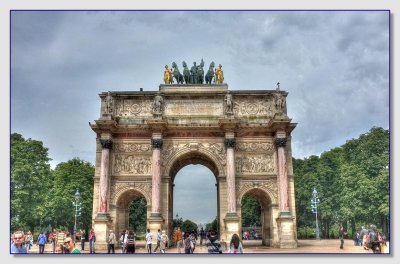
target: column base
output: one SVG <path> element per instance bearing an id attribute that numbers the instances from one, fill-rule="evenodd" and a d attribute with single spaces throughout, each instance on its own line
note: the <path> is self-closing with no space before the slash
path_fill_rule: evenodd
<path id="1" fill-rule="evenodd" d="M 289 211 L 289 215 L 285 212 L 281 212 L 279 217 L 276 219 L 278 224 L 279 240 L 279 247 L 282 248 L 297 248 L 297 240 L 296 233 L 294 229 L 295 226 L 294 221 L 294 217 L 290 216 L 290 212 Z"/>
<path id="2" fill-rule="evenodd" d="M 152 249 L 154 249 L 156 244 L 157 244 L 157 237 L 158 229 L 163 230 L 163 224 L 164 220 L 161 215 L 161 213 L 151 213 L 150 217 L 148 219 L 148 228 L 149 228 L 152 235 Z"/>
<path id="3" fill-rule="evenodd" d="M 221 245 L 225 248 L 226 248 L 230 241 L 233 235 L 233 234 L 237 234 L 240 238 L 241 237 L 240 230 L 240 218 L 236 212 L 227 212 L 226 215 L 224 219 L 225 225 L 225 234 L 222 236 L 221 234 Z"/>
<path id="4" fill-rule="evenodd" d="M 98 213 L 94 220 L 94 228 L 93 226 L 96 235 L 95 250 L 96 251 L 102 251 L 107 249 L 107 237 L 111 228 L 112 219 L 108 213 Z"/>

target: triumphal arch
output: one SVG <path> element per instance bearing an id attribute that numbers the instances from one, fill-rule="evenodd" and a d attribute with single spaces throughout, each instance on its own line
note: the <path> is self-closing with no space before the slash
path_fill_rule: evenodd
<path id="1" fill-rule="evenodd" d="M 180 169 L 190 164 L 201 164 L 209 168 L 215 176 L 217 192 L 217 213 L 220 239 L 228 243 L 233 233 L 242 234 L 241 207 L 242 198 L 248 194 L 255 196 L 260 203 L 262 210 L 261 216 L 263 244 L 275 247 L 288 248 L 297 247 L 295 204 L 291 146 L 291 132 L 296 126 L 287 115 L 286 98 L 288 93 L 277 88 L 270 90 L 229 90 L 227 83 L 187 84 L 160 84 L 158 91 L 123 91 L 105 92 L 100 94 L 101 103 L 100 116 L 91 127 L 96 134 L 96 157 L 93 208 L 93 224 L 97 237 L 97 247 L 105 246 L 107 231 L 111 229 L 117 234 L 128 227 L 128 208 L 130 201 L 138 197 L 144 197 L 147 203 L 147 226 L 154 235 L 158 229 L 165 229 L 171 238 L 172 232 L 174 188 L 174 179 Z"/>

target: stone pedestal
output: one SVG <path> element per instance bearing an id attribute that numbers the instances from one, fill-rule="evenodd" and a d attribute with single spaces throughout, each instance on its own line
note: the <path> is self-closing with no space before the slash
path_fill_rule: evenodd
<path id="1" fill-rule="evenodd" d="M 237 213 L 230 213 L 228 212 L 225 217 L 224 222 L 225 220 L 225 238 L 221 237 L 221 241 L 229 244 L 230 241 L 232 237 L 232 235 L 236 233 L 239 237 L 241 237 L 240 230 L 240 218 Z"/>
<path id="2" fill-rule="evenodd" d="M 297 239 L 295 236 L 296 233 L 294 229 L 295 228 L 294 221 L 294 217 L 290 216 L 290 214 L 281 214 L 277 219 L 279 236 L 280 238 L 279 243 L 279 247 L 282 248 L 297 248 Z"/>
<path id="3" fill-rule="evenodd" d="M 109 232 L 108 231 L 110 230 L 112 221 L 110 215 L 106 213 L 98 213 L 95 219 L 94 220 L 94 230 L 96 235 L 95 250 L 96 252 L 102 250 L 107 250 L 107 236 Z"/>
<path id="4" fill-rule="evenodd" d="M 155 246 L 153 246 L 157 244 L 157 237 L 158 229 L 162 230 L 163 228 L 163 223 L 164 221 L 160 213 L 151 213 L 150 217 L 148 219 L 148 224 L 149 224 L 148 228 L 149 228 L 152 235 L 152 248 L 154 251 Z"/>

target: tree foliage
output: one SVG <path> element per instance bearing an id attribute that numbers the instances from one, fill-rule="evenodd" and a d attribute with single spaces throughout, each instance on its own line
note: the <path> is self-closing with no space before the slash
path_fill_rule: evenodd
<path id="1" fill-rule="evenodd" d="M 245 195 L 242 200 L 242 225 L 245 226 L 257 225 L 260 226 L 261 224 L 261 206 L 257 199 L 253 196 L 249 195 Z"/>
<path id="2" fill-rule="evenodd" d="M 182 228 L 180 229 L 184 232 L 189 232 L 197 230 L 197 224 L 193 222 L 190 220 L 186 220 L 182 223 Z"/>
<path id="3" fill-rule="evenodd" d="M 88 162 L 83 161 L 78 158 L 75 158 L 66 162 L 59 163 L 54 170 L 54 181 L 49 200 L 50 207 L 49 210 L 53 220 L 53 226 L 59 227 L 61 226 L 66 227 L 70 230 L 73 230 L 74 224 L 75 208 L 72 203 L 75 201 L 75 193 L 78 189 L 81 195 L 81 216 L 77 218 L 77 229 L 81 229 L 83 228 L 87 230 L 91 228 L 93 197 L 93 188 L 94 166 Z"/>
<path id="4" fill-rule="evenodd" d="M 46 224 L 42 221 L 46 220 L 46 209 L 48 205 L 46 198 L 47 193 L 51 187 L 52 177 L 49 161 L 51 160 L 48 156 L 48 149 L 44 147 L 42 142 L 30 139 L 24 139 L 22 135 L 15 133 L 11 134 L 11 225 L 11 230 L 21 229 L 34 231 L 34 228 Z"/>
<path id="5" fill-rule="evenodd" d="M 132 202 L 129 207 L 129 228 L 134 230 L 137 233 L 145 233 L 146 231 L 147 217 L 147 206 L 146 201 L 144 197 L 140 197 L 132 201 Z"/>
<path id="6" fill-rule="evenodd" d="M 23 136 L 14 132 L 11 136 L 11 230 L 21 229 L 26 231 L 31 230 L 32 232 L 49 231 L 54 227 L 59 228 L 61 227 L 73 231 L 75 220 L 75 208 L 73 204 L 76 190 L 79 190 L 81 197 L 81 213 L 77 220 L 77 229 L 89 229 L 91 226 L 92 214 L 93 186 L 94 166 L 77 158 L 58 164 L 54 170 L 51 170 L 49 163 L 51 159 L 48 156 L 48 149 L 44 147 L 41 141 L 29 139 L 24 139 Z"/>
<path id="7" fill-rule="evenodd" d="M 318 209 L 318 218 L 322 231 L 323 237 L 331 237 L 331 230 L 337 230 L 337 225 L 342 224 L 353 232 L 362 225 L 375 224 L 386 233 L 388 233 L 389 215 L 389 131 L 382 128 L 374 127 L 368 132 L 355 139 L 349 140 L 342 146 L 323 153 L 320 157 L 314 156 L 303 159 L 293 159 L 295 179 L 296 211 L 297 215 L 298 229 L 302 230 L 306 227 L 315 226 L 315 216 L 310 209 L 313 187 L 317 189 L 320 202 Z"/>

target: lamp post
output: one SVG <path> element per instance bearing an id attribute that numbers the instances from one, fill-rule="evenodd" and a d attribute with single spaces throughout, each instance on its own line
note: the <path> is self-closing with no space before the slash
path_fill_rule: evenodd
<path id="1" fill-rule="evenodd" d="M 81 215 L 81 203 L 80 201 L 81 197 L 81 193 L 80 195 L 78 188 L 74 196 L 75 200 L 73 203 L 73 204 L 75 207 L 75 217 L 73 234 L 74 236 L 73 235 L 74 242 L 76 238 L 77 224 L 77 217 Z"/>
<path id="2" fill-rule="evenodd" d="M 312 193 L 311 206 L 312 212 L 315 213 L 316 225 L 316 239 L 319 240 L 320 238 L 318 222 L 318 205 L 320 202 L 319 198 L 318 197 L 318 193 L 315 187 L 314 188 Z"/>

